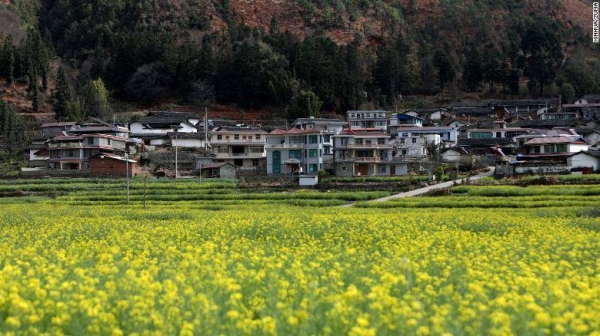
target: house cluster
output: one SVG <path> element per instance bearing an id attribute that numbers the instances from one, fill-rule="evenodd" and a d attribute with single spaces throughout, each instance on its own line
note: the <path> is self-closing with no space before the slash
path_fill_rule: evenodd
<path id="1" fill-rule="evenodd" d="M 260 126 L 248 126 L 227 120 L 209 119 L 193 113 L 155 111 L 121 126 L 94 119 L 81 123 L 49 123 L 41 126 L 43 137 L 33 142 L 30 148 L 30 169 L 50 172 L 67 171 L 84 171 L 94 175 L 135 175 L 150 152 L 175 154 L 175 174 L 177 174 L 177 152 L 194 152 L 193 171 L 204 176 L 234 177 L 246 174 L 271 175 L 316 175 L 321 169 L 338 176 L 385 176 L 406 175 L 410 171 L 431 169 L 431 164 L 446 163 L 457 166 L 484 159 L 490 164 L 496 162 L 499 174 L 591 172 L 600 170 L 600 95 L 588 95 L 571 104 L 561 104 L 556 99 L 540 100 L 493 101 L 471 103 L 456 103 L 445 107 L 419 108 L 402 112 L 391 112 L 383 110 L 347 110 L 346 120 L 322 118 L 299 118 L 288 127 L 266 129 Z"/>

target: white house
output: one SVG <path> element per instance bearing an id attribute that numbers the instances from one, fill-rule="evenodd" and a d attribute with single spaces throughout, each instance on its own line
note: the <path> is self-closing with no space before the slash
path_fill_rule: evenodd
<path id="1" fill-rule="evenodd" d="M 384 110 L 348 110 L 347 113 L 347 117 L 348 123 L 350 128 L 372 128 L 382 130 L 387 130 L 387 125 L 388 121 L 387 116 L 387 112 Z"/>
<path id="2" fill-rule="evenodd" d="M 571 170 L 588 169 L 594 172 L 600 171 L 600 151 L 594 150 L 588 151 L 582 151 L 572 155 L 567 159 L 567 163 L 571 168 Z"/>
<path id="3" fill-rule="evenodd" d="M 267 132 L 259 127 L 245 126 L 247 127 L 219 127 L 211 131 L 210 143 L 212 147 L 212 152 L 215 157 L 215 162 L 229 162 L 239 167 L 238 170 L 253 170 L 257 171 L 265 168 L 266 160 L 266 155 L 265 148 Z"/>
<path id="4" fill-rule="evenodd" d="M 160 146 L 170 143 L 169 133 L 179 132 L 180 133 L 197 133 L 199 130 L 196 125 L 199 121 L 199 117 L 192 113 L 175 112 L 153 111 L 136 121 L 132 121 L 129 125 L 130 133 L 130 137 L 143 139 L 146 145 L 155 146 Z"/>

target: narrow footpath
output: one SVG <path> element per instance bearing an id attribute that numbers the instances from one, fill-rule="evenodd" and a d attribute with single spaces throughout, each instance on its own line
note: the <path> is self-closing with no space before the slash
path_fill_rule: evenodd
<path id="1" fill-rule="evenodd" d="M 425 187 L 384 197 L 367 201 L 368 202 L 384 202 L 393 199 L 397 198 L 410 197 L 424 194 L 432 190 L 448 188 L 456 184 L 461 184 L 463 179 L 456 179 L 458 180 L 449 181 L 432 185 Z M 480 173 L 476 175 L 468 177 L 470 181 L 475 181 L 483 177 L 492 176 L 494 172 L 494 167 L 488 167 L 489 171 Z M 350 207 L 355 203 L 348 203 L 350 204 L 342 205 L 342 207 Z"/>

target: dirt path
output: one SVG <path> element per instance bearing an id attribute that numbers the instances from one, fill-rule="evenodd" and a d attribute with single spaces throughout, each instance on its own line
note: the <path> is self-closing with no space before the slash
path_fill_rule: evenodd
<path id="1" fill-rule="evenodd" d="M 455 184 L 461 184 L 463 179 L 457 179 L 457 180 L 440 183 L 417 189 L 392 195 L 386 197 L 374 199 L 367 202 L 384 202 L 393 199 L 397 198 L 410 197 L 424 194 L 432 190 L 447 188 L 451 187 Z M 469 177 L 469 181 L 474 181 L 480 179 L 481 177 L 492 176 L 494 172 L 494 167 L 490 167 L 489 171 L 485 172 Z M 355 203 L 349 203 L 351 204 L 342 205 L 342 207 L 350 207 Z"/>

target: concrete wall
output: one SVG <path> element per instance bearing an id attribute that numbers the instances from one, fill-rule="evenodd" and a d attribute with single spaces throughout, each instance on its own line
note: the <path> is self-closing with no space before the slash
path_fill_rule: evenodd
<path id="1" fill-rule="evenodd" d="M 600 170 L 600 159 L 591 156 L 586 154 L 581 153 L 571 156 L 568 160 L 569 166 L 572 168 L 593 167 L 593 170 L 596 171 Z"/>
<path id="2" fill-rule="evenodd" d="M 221 166 L 219 172 L 220 170 L 220 178 L 236 178 L 236 167 L 231 165 L 226 165 L 228 164 Z"/>

